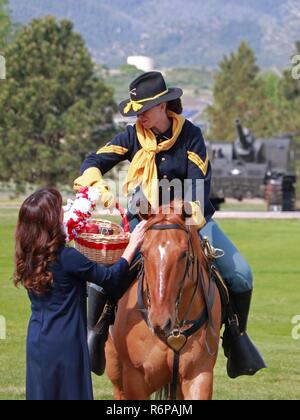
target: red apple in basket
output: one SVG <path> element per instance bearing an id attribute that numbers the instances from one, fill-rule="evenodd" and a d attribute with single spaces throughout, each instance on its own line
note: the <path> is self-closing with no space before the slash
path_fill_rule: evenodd
<path id="1" fill-rule="evenodd" d="M 95 224 L 90 224 L 86 226 L 86 227 L 82 229 L 81 233 L 82 233 L 98 234 L 99 233 L 99 229 L 97 224 L 93 223 Z"/>

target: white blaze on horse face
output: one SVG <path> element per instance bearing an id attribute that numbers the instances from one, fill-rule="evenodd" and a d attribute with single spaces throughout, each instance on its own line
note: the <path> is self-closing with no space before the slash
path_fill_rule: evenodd
<path id="1" fill-rule="evenodd" d="M 160 245 L 159 245 L 158 249 L 160 254 L 160 259 L 163 260 L 165 258 L 166 254 L 166 250 L 164 246 Z"/>
<path id="2" fill-rule="evenodd" d="M 164 279 L 162 270 L 160 270 L 159 273 L 159 297 L 162 298 L 164 293 L 165 287 L 163 280 Z M 167 253 L 166 252 L 166 246 L 170 245 L 170 241 L 167 241 L 164 246 L 160 244 L 158 248 L 160 256 L 160 261 L 164 261 Z"/>

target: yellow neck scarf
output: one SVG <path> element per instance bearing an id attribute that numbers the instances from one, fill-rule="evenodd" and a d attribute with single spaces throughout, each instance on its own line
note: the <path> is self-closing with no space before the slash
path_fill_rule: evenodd
<path id="1" fill-rule="evenodd" d="M 156 161 L 155 163 L 156 154 L 170 149 L 175 143 L 182 130 L 185 118 L 168 110 L 168 115 L 173 121 L 173 134 L 172 138 L 158 144 L 154 133 L 150 130 L 142 128 L 143 127 L 138 120 L 136 124 L 137 137 L 142 147 L 135 155 L 130 165 L 127 176 L 123 186 L 123 192 L 127 195 L 129 190 L 134 189 L 136 186 L 141 185 L 144 195 L 155 210 L 158 206 L 158 195 L 159 191 L 158 186 L 158 179 Z"/>

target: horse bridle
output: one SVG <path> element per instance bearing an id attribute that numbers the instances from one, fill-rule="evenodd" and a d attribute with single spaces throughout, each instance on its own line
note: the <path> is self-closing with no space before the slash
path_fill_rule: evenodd
<path id="1" fill-rule="evenodd" d="M 169 338 L 172 336 L 181 337 L 185 337 L 185 343 L 189 337 L 199 330 L 204 325 L 208 322 L 211 327 L 213 327 L 212 316 L 212 309 L 214 301 L 214 294 L 215 288 L 212 287 L 207 291 L 198 258 L 195 259 L 193 251 L 191 236 L 191 232 L 183 226 L 179 224 L 172 224 L 158 225 L 159 224 L 150 226 L 147 230 L 164 230 L 179 229 L 185 231 L 188 235 L 188 247 L 187 260 L 183 278 L 180 287 L 176 301 L 176 318 L 177 326 L 171 333 L 169 337 L 157 337 L 170 347 Z M 195 286 L 190 303 L 191 306 L 199 284 L 201 285 L 203 291 L 205 302 L 205 307 L 197 319 L 193 321 L 184 320 L 189 311 L 189 307 L 184 316 L 182 321 L 180 322 L 178 318 L 178 312 L 181 299 L 185 282 L 188 275 L 191 265 L 194 273 L 194 268 L 196 261 L 200 280 L 195 282 Z M 146 309 L 144 302 L 144 280 L 145 276 L 144 265 L 144 259 L 142 255 L 141 260 L 141 268 L 138 277 L 138 303 L 139 309 L 147 325 L 151 330 L 151 327 L 148 316 L 149 305 L 151 305 L 148 284 L 146 285 L 147 301 L 148 306 Z M 177 388 L 179 369 L 179 364 L 180 352 L 184 345 L 178 349 L 171 348 L 173 351 L 173 360 L 172 379 L 169 385 L 169 394 L 168 399 L 175 400 Z M 180 332 L 180 328 L 188 324 L 191 325 L 188 329 Z M 210 355 L 213 355 L 210 350 L 207 341 L 205 340 L 207 350 Z M 192 253 L 189 252 L 191 248 Z"/>
<path id="2" fill-rule="evenodd" d="M 146 231 L 155 230 L 159 231 L 168 230 L 181 230 L 188 234 L 188 251 L 186 257 L 187 258 L 183 278 L 181 282 L 179 291 L 177 295 L 175 307 L 176 321 L 177 324 L 174 330 L 179 330 L 179 328 L 189 324 L 194 324 L 190 329 L 190 335 L 200 328 L 200 324 L 203 325 L 203 319 L 207 320 L 207 311 L 209 308 L 202 313 L 199 319 L 195 321 L 190 321 L 184 320 L 185 316 L 188 314 L 197 290 L 199 283 L 196 281 L 190 304 L 185 313 L 182 321 L 179 321 L 178 313 L 185 283 L 189 273 L 190 267 L 194 267 L 197 261 L 197 265 L 199 268 L 199 261 L 195 257 L 193 250 L 191 236 L 191 232 L 183 226 L 179 224 L 167 224 L 161 225 L 157 224 L 149 227 Z M 146 279 L 146 285 L 147 307 L 145 307 L 143 296 L 144 292 L 144 282 L 145 278 L 144 263 L 144 257 L 141 255 L 141 266 L 138 277 L 139 281 L 138 292 L 138 305 L 149 328 L 151 327 L 148 317 L 148 311 L 151 305 L 149 290 Z M 205 287 L 205 283 L 200 269 L 200 278 L 202 287 Z M 206 294 L 205 299 L 210 308 L 211 305 Z"/>
<path id="3" fill-rule="evenodd" d="M 176 319 L 178 322 L 178 313 L 180 302 L 181 302 L 182 294 L 186 279 L 188 276 L 190 267 L 194 264 L 194 256 L 193 251 L 191 254 L 190 250 L 192 250 L 192 246 L 190 232 L 183 226 L 179 224 L 171 224 L 167 225 L 155 225 L 151 226 L 148 230 L 173 230 L 175 229 L 184 231 L 188 236 L 188 251 L 186 257 L 187 258 L 183 278 L 180 284 L 180 288 L 176 299 Z M 182 258 L 181 256 L 179 260 Z"/>
<path id="4" fill-rule="evenodd" d="M 183 226 L 179 224 L 151 225 L 147 230 L 162 230 L 177 229 L 182 230 L 188 234 L 188 245 L 187 260 L 183 277 L 177 297 L 176 302 L 176 319 L 177 325 L 168 337 L 156 336 L 173 350 L 173 360 L 172 379 L 169 385 L 169 391 L 168 400 L 176 400 L 178 379 L 179 375 L 179 364 L 180 352 L 186 343 L 188 338 L 198 331 L 207 323 L 213 330 L 212 309 L 214 303 L 215 287 L 210 287 L 207 291 L 202 271 L 202 267 L 200 267 L 199 259 L 194 256 L 191 236 L 191 232 Z M 197 265 L 197 276 L 198 280 L 195 283 L 195 288 L 192 295 L 188 309 L 184 315 L 183 320 L 179 322 L 178 315 L 179 307 L 181 300 L 186 279 L 189 274 L 190 267 L 193 266 L 193 274 L 195 265 Z M 148 284 L 146 284 L 147 302 L 147 309 L 144 303 L 144 280 L 145 276 L 144 261 L 144 257 L 141 255 L 141 266 L 138 278 L 138 307 L 147 325 L 151 329 L 148 313 L 149 305 L 151 305 Z M 202 287 L 205 303 L 205 307 L 202 311 L 197 319 L 192 321 L 184 320 L 185 316 L 188 314 L 199 285 Z M 173 337 L 180 340 L 178 349 L 168 340 Z M 214 355 L 210 350 L 209 346 L 205 337 L 206 348 L 209 354 Z M 179 330 L 187 325 L 191 326 L 183 331 Z M 211 268 L 209 263 L 210 278 L 213 279 L 211 275 Z M 180 339 L 184 337 L 183 343 Z"/>

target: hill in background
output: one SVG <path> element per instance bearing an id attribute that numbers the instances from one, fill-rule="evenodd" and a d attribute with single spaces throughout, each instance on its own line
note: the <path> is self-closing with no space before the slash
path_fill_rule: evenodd
<path id="1" fill-rule="evenodd" d="M 108 2 L 104 0 L 10 0 L 10 6 L 14 19 L 25 24 L 34 18 L 50 15 L 73 20 L 76 30 L 82 34 L 95 60 L 110 66 L 118 66 L 126 62 L 127 56 L 139 54 L 148 55 L 155 58 L 156 67 L 182 67 L 203 65 L 215 67 L 223 55 L 235 50 L 242 40 L 247 40 L 255 51 L 260 65 L 267 67 L 273 66 L 288 67 L 293 49 L 294 41 L 300 38 L 300 0 L 184 0 L 159 0 L 112 0 Z"/>

